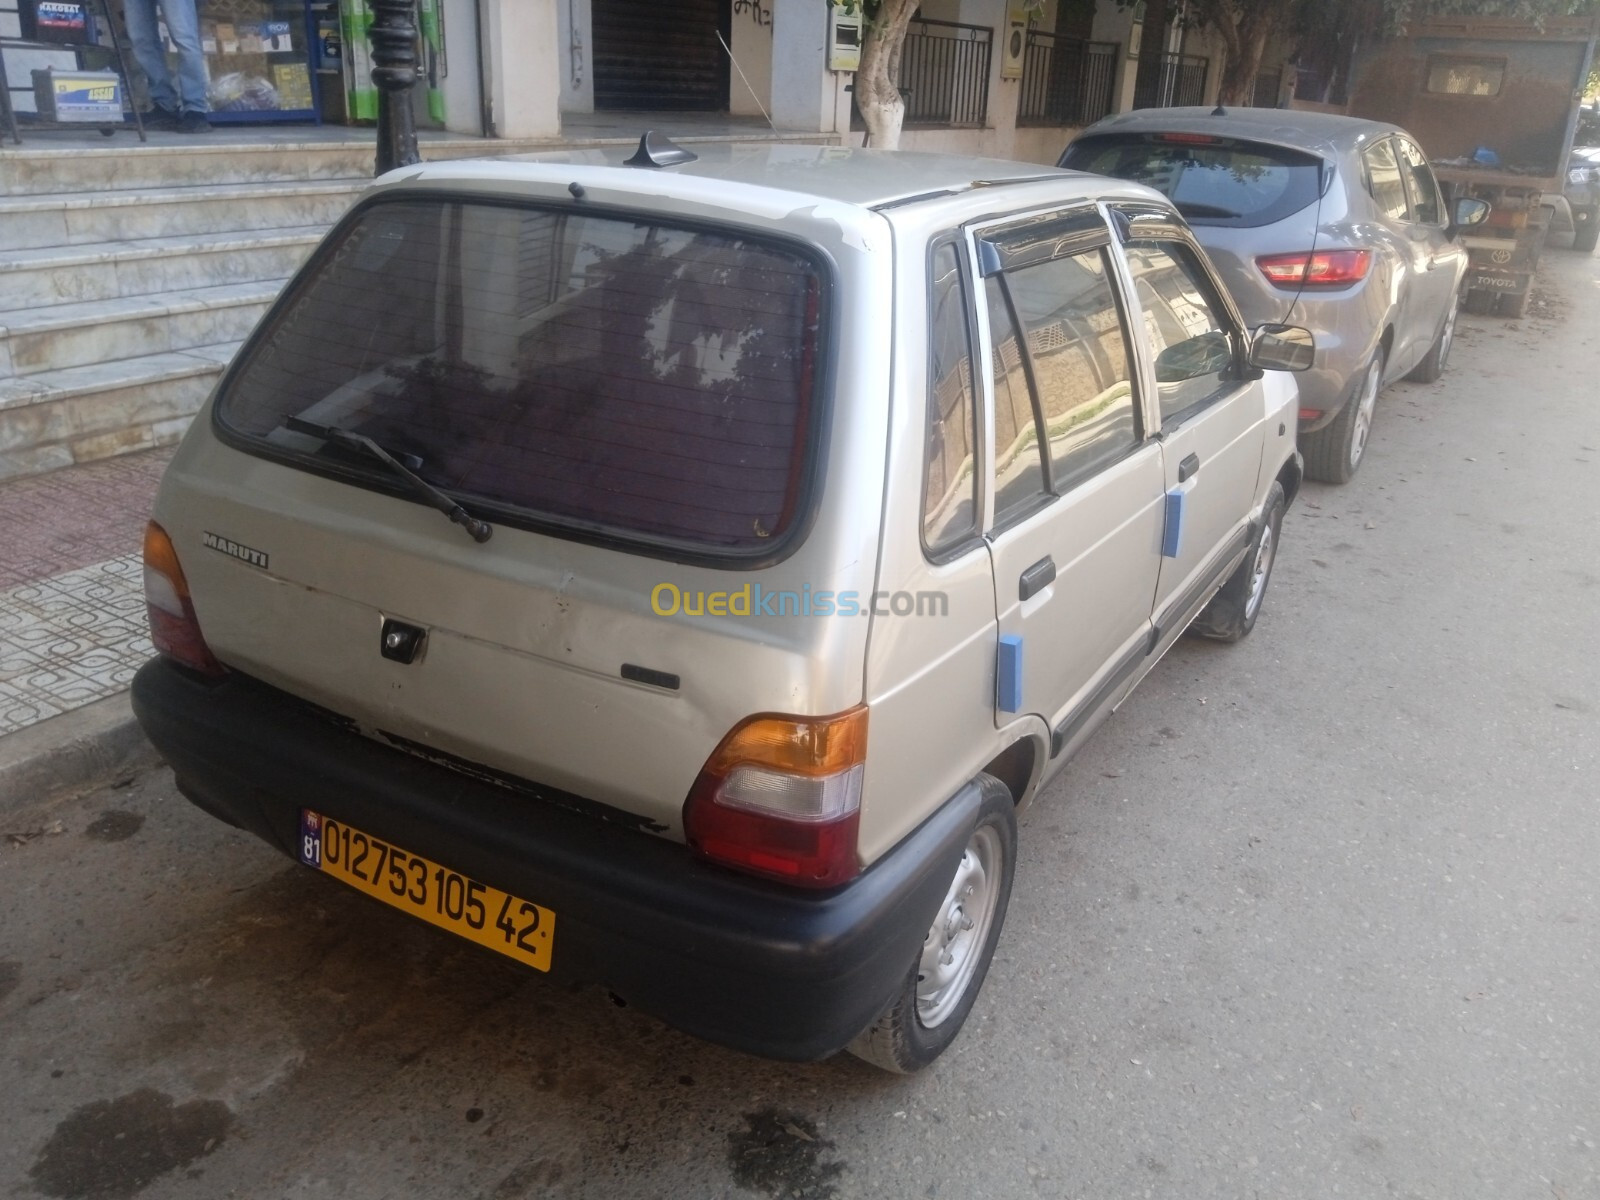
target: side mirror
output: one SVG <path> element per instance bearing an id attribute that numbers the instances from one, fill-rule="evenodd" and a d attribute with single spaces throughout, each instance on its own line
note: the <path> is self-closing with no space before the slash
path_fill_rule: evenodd
<path id="1" fill-rule="evenodd" d="M 1304 328 L 1280 324 L 1266 324 L 1255 330 L 1251 340 L 1248 359 L 1251 366 L 1263 370 L 1304 371 L 1314 366 L 1315 342 L 1313 334 Z"/>
<path id="2" fill-rule="evenodd" d="M 1470 197 L 1460 197 L 1454 202 L 1453 217 L 1453 229 L 1461 229 L 1478 225 L 1486 221 L 1491 211 L 1491 206 L 1488 202 Z"/>
<path id="3" fill-rule="evenodd" d="M 1155 362 L 1157 383 L 1174 383 L 1224 372 L 1232 366 L 1234 361 L 1232 345 L 1226 333 L 1213 330 L 1168 346 L 1159 353 Z"/>

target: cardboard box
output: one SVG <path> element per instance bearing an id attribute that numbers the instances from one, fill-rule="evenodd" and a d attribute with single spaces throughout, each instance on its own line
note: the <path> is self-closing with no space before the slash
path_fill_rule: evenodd
<path id="1" fill-rule="evenodd" d="M 123 95 L 121 82 L 116 73 L 108 71 L 61 70 L 53 67 L 31 71 L 38 115 L 45 120 L 68 123 L 121 124 L 123 120 Z"/>

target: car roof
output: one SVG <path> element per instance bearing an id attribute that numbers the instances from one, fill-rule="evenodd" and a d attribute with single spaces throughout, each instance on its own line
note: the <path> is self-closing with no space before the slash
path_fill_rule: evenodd
<path id="1" fill-rule="evenodd" d="M 1400 131 L 1397 126 L 1336 114 L 1308 111 L 1242 107 L 1219 109 L 1203 107 L 1176 107 L 1138 110 L 1108 117 L 1081 133 L 1080 138 L 1113 132 L 1204 132 L 1249 139 L 1299 149 L 1323 155 L 1351 151 L 1373 137 Z"/>
<path id="2" fill-rule="evenodd" d="M 975 188 L 1042 180 L 1081 180 L 1084 195 L 1097 195 L 1106 190 L 1106 179 L 1036 164 L 969 156 L 911 152 L 889 152 L 845 147 L 766 142 L 685 145 L 698 156 L 694 161 L 661 167 L 627 167 L 624 161 L 636 152 L 631 146 L 508 155 L 481 159 L 436 161 L 424 164 L 430 182 L 446 181 L 455 173 L 480 181 L 490 174 L 506 181 L 567 179 L 563 168 L 573 168 L 574 180 L 593 179 L 593 168 L 617 168 L 605 181 L 613 187 L 630 187 L 635 178 L 642 194 L 664 186 L 681 193 L 705 190 L 689 181 L 705 181 L 727 200 L 734 197 L 727 184 L 872 208 L 961 193 Z"/>

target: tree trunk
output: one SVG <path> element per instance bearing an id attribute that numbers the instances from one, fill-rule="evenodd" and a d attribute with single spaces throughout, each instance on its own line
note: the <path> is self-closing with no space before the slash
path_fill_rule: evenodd
<path id="1" fill-rule="evenodd" d="M 912 17 L 920 0 L 882 0 L 875 16 L 868 24 L 864 35 L 861 57 L 854 83 L 856 104 L 867 127 L 869 145 L 875 149 L 898 150 L 905 108 L 898 86 L 901 53 Z"/>
<path id="2" fill-rule="evenodd" d="M 1252 103 L 1255 82 L 1268 41 L 1285 21 L 1287 5 L 1260 1 L 1239 5 L 1232 0 L 1199 0 L 1196 7 L 1207 24 L 1217 29 L 1226 47 L 1226 63 L 1220 80 L 1218 102 L 1223 105 L 1246 106 Z"/>

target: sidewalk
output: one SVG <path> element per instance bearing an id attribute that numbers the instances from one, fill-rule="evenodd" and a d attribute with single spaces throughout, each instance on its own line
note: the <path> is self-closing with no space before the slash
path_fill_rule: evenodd
<path id="1" fill-rule="evenodd" d="M 151 655 L 142 591 L 141 540 L 159 479 L 173 450 L 168 448 L 66 468 L 50 474 L 0 483 L 0 670 L 0 808 L 25 804 L 73 781 L 74 773 L 99 770 L 123 761 L 126 751 L 140 752 L 126 705 L 126 690 L 136 669 Z"/>

